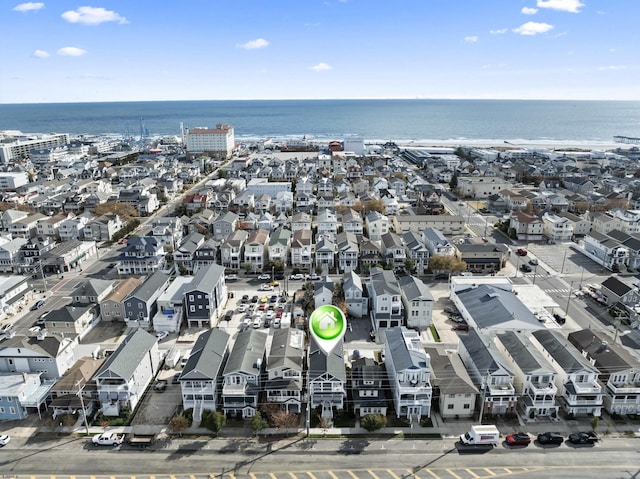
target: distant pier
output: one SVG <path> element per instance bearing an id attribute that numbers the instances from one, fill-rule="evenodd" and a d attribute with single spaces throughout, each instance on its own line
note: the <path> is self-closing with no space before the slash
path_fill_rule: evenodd
<path id="1" fill-rule="evenodd" d="M 633 137 L 619 136 L 614 136 L 614 140 L 616 143 L 633 144 L 640 144 L 640 138 Z"/>

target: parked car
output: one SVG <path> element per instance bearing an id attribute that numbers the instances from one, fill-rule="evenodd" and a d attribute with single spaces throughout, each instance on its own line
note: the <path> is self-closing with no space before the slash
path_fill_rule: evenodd
<path id="1" fill-rule="evenodd" d="M 257 289 L 260 291 L 273 291 L 274 287 L 269 284 L 265 284 L 267 283 L 263 284 Z"/>
<path id="2" fill-rule="evenodd" d="M 274 278 L 277 280 L 284 280 L 285 278 L 285 274 L 282 272 L 276 272 Z"/>
<path id="3" fill-rule="evenodd" d="M 537 259 L 534 258 L 529 261 L 529 264 L 533 266 L 537 266 L 539 264 Z"/>
<path id="4" fill-rule="evenodd" d="M 156 338 L 160 341 L 164 339 L 169 336 L 170 333 L 167 331 L 158 331 L 156 334 Z"/>
<path id="5" fill-rule="evenodd" d="M 249 302 L 249 296 L 250 295 L 244 294 L 241 299 L 241 303 L 245 303 Z"/>
<path id="6" fill-rule="evenodd" d="M 10 436 L 5 434 L 4 435 L 0 435 L 0 446 L 2 446 L 2 447 L 6 445 L 10 442 Z"/>
<path id="7" fill-rule="evenodd" d="M 237 281 L 238 279 L 238 278 L 237 274 L 230 274 L 225 276 L 226 281 Z"/>
<path id="8" fill-rule="evenodd" d="M 247 307 L 245 304 L 240 304 L 238 308 L 238 312 L 240 313 L 244 313 L 246 311 Z"/>
<path id="9" fill-rule="evenodd" d="M 532 272 L 532 267 L 527 264 L 522 264 L 520 267 L 520 269 L 524 272 Z"/>
<path id="10" fill-rule="evenodd" d="M 304 275 L 302 274 L 292 274 L 290 277 L 291 280 L 302 280 L 304 279 Z"/>
<path id="11" fill-rule="evenodd" d="M 594 432 L 590 431 L 591 432 L 579 432 L 570 434 L 568 438 L 568 442 L 575 444 L 593 444 L 598 441 L 598 437 Z"/>
<path id="12" fill-rule="evenodd" d="M 455 330 L 463 331 L 467 331 L 469 330 L 469 326 L 466 322 L 462 322 L 454 325 L 452 329 Z"/>
<path id="13" fill-rule="evenodd" d="M 256 295 L 255 295 L 251 298 L 251 302 L 253 303 L 257 303 L 259 301 L 259 297 Z"/>
<path id="14" fill-rule="evenodd" d="M 322 278 L 321 277 L 320 275 L 313 273 L 315 274 L 310 274 L 305 276 L 305 280 L 312 281 L 318 281 Z"/>
<path id="15" fill-rule="evenodd" d="M 253 323 L 253 328 L 257 329 L 258 327 L 259 329 L 262 324 L 262 315 L 258 315 L 254 318 Z"/>
<path id="16" fill-rule="evenodd" d="M 3 325 L 0 328 L 0 334 L 5 334 L 9 332 L 13 327 L 13 324 L 9 323 L 7 323 Z"/>
<path id="17" fill-rule="evenodd" d="M 262 280 L 263 281 L 272 279 L 270 275 L 266 273 L 263 273 L 258 276 L 258 280 Z"/>
<path id="18" fill-rule="evenodd" d="M 33 311 L 39 309 L 44 306 L 45 302 L 44 300 L 38 300 L 35 304 L 31 306 L 30 310 Z"/>
<path id="19" fill-rule="evenodd" d="M 449 278 L 449 274 L 447 273 L 439 273 L 434 276 L 434 280 L 439 281 L 444 280 L 448 280 Z"/>
<path id="20" fill-rule="evenodd" d="M 553 316 L 556 321 L 559 325 L 561 325 L 565 324 L 566 320 L 566 318 L 563 314 L 555 313 L 554 312 Z"/>
<path id="21" fill-rule="evenodd" d="M 37 333 L 41 331 L 41 327 L 39 326 L 33 326 L 27 330 L 32 333 Z"/>
<path id="22" fill-rule="evenodd" d="M 526 256 L 528 253 L 526 249 L 524 248 L 518 248 L 516 252 L 519 256 Z"/>
<path id="23" fill-rule="evenodd" d="M 526 433 L 516 432 L 507 436 L 505 440 L 506 444 L 512 446 L 524 446 L 528 445 L 531 441 L 530 436 Z"/>
<path id="24" fill-rule="evenodd" d="M 174 375 L 172 379 L 172 384 L 178 384 L 180 383 L 179 379 L 180 379 L 181 374 L 180 372 L 175 374 Z"/>
<path id="25" fill-rule="evenodd" d="M 274 280 L 269 283 L 270 286 L 274 287 L 278 287 L 280 283 L 278 282 L 280 281 Z"/>
<path id="26" fill-rule="evenodd" d="M 554 444 L 558 445 L 563 443 L 564 437 L 560 433 L 554 432 L 545 432 L 537 435 L 537 441 L 541 444 Z"/>
<path id="27" fill-rule="evenodd" d="M 272 295 L 270 298 L 270 303 L 276 303 L 278 299 L 277 295 Z"/>
<path id="28" fill-rule="evenodd" d="M 166 380 L 157 380 L 154 385 L 153 387 L 154 391 L 160 392 L 164 392 L 166 389 L 168 385 L 168 381 Z"/>
<path id="29" fill-rule="evenodd" d="M 455 306 L 447 305 L 444 308 L 444 312 L 448 314 L 459 314 L 459 312 Z"/>

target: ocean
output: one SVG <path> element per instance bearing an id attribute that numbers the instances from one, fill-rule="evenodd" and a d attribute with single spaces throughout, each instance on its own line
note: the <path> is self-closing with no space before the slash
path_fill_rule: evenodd
<path id="1" fill-rule="evenodd" d="M 213 127 L 219 122 L 233 125 L 237 140 L 269 138 L 281 139 L 306 137 L 318 141 L 341 140 L 350 136 L 361 137 L 371 141 L 399 141 L 410 142 L 482 140 L 509 141 L 533 141 L 612 142 L 615 135 L 640 137 L 640 102 L 606 101 L 463 100 L 290 100 L 131 102 L 40 104 L 0 104 L 0 130 L 19 130 L 25 133 L 46 133 L 50 132 L 95 135 L 105 134 L 139 136 L 142 127 L 152 136 L 180 135 L 180 122 L 187 128 L 204 126 Z"/>

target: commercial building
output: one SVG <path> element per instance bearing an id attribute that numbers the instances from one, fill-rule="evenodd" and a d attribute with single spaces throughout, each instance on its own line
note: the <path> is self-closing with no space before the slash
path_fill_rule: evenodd
<path id="1" fill-rule="evenodd" d="M 234 130 L 232 126 L 219 123 L 214 129 L 204 128 L 195 128 L 187 130 L 186 141 L 187 151 L 190 153 L 201 153 L 227 159 L 231 157 L 235 145 L 234 134 Z"/>

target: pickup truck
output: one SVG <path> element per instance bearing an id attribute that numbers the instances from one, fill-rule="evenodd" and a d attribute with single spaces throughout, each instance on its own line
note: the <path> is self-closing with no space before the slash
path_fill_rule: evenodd
<path id="1" fill-rule="evenodd" d="M 115 433 L 104 433 L 96 435 L 92 438 L 92 443 L 95 445 L 117 446 L 122 444 L 124 440 L 124 434 L 119 435 Z"/>
<path id="2" fill-rule="evenodd" d="M 127 440 L 128 444 L 132 446 L 140 448 L 144 448 L 152 445 L 154 441 L 155 437 L 154 435 L 141 435 L 135 434 Z"/>

